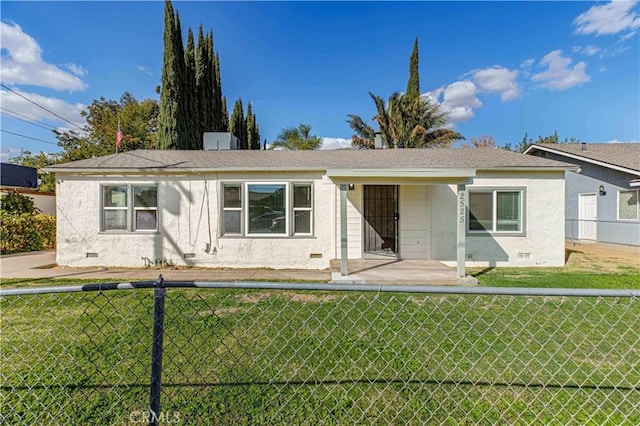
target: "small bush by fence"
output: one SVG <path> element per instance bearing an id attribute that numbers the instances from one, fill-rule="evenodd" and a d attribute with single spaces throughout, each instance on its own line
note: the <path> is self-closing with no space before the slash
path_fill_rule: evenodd
<path id="1" fill-rule="evenodd" d="M 132 424 L 141 422 L 171 424 L 391 424 L 494 423 L 515 424 L 618 423 L 640 424 L 640 291 L 382 286 L 272 283 L 167 283 L 157 282 L 0 290 L 2 341 L 0 349 L 0 410 L 6 424 Z"/>
<path id="2" fill-rule="evenodd" d="M 56 240 L 56 217 L 40 213 L 32 213 L 12 214 L 1 210 L 0 215 L 0 254 L 7 254 L 23 252 L 44 250 L 55 248 Z"/>

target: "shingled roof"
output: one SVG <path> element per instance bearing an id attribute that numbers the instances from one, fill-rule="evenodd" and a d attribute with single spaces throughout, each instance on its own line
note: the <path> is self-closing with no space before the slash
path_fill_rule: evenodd
<path id="1" fill-rule="evenodd" d="M 376 150 L 294 151 L 248 151 L 244 150 L 214 151 L 144 150 L 137 150 L 100 157 L 49 166 L 45 171 L 64 172 L 117 171 L 122 172 L 153 171 L 267 171 L 349 169 L 456 168 L 470 168 L 478 170 L 505 169 L 575 169 L 574 165 L 547 159 L 516 153 L 502 149 L 480 148 L 464 148 L 460 149 L 398 149 Z"/>
<path id="2" fill-rule="evenodd" d="M 568 154 L 574 158 L 595 161 L 613 166 L 622 167 L 633 171 L 640 172 L 640 143 L 608 143 L 602 144 L 584 143 L 573 143 L 569 144 L 536 144 L 531 146 L 526 153 L 536 150 L 540 150 L 555 153 L 559 155 L 564 155 Z"/>

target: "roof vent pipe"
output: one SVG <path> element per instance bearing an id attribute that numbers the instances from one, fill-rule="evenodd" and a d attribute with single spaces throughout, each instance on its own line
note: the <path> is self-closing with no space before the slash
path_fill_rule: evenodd
<path id="1" fill-rule="evenodd" d="M 586 151 L 587 150 L 587 146 L 586 142 L 582 142 L 581 145 L 582 145 L 581 148 L 582 151 Z"/>
<path id="2" fill-rule="evenodd" d="M 374 148 L 377 149 L 385 149 L 384 142 L 381 132 L 376 132 L 374 135 Z"/>

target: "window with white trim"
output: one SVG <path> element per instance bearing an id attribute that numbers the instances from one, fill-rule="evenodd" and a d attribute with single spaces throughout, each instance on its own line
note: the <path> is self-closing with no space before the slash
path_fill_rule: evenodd
<path id="1" fill-rule="evenodd" d="M 128 185 L 102 185 L 101 190 L 101 202 L 102 208 L 101 227 L 101 231 L 138 232 L 139 231 L 157 231 L 158 225 L 157 186 L 153 185 Z"/>
<path id="2" fill-rule="evenodd" d="M 221 235 L 268 236 L 310 236 L 313 232 L 313 192 L 311 183 L 287 182 L 249 182 L 245 183 L 222 183 L 222 206 Z"/>
<path id="3" fill-rule="evenodd" d="M 618 191 L 618 220 L 640 220 L 640 203 L 639 199 L 640 191 L 638 190 L 632 190 L 628 191 Z"/>
<path id="4" fill-rule="evenodd" d="M 478 189 L 469 191 L 469 210 L 468 231 L 471 233 L 520 233 L 524 232 L 523 219 L 523 190 L 503 189 Z"/>

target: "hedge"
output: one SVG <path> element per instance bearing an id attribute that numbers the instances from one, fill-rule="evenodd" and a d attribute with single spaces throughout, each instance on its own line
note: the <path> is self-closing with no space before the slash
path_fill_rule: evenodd
<path id="1" fill-rule="evenodd" d="M 5 211 L 0 211 L 0 253 L 5 254 L 43 250 L 55 248 L 56 238 L 56 217 L 40 213 L 29 213 L 15 214 Z"/>

